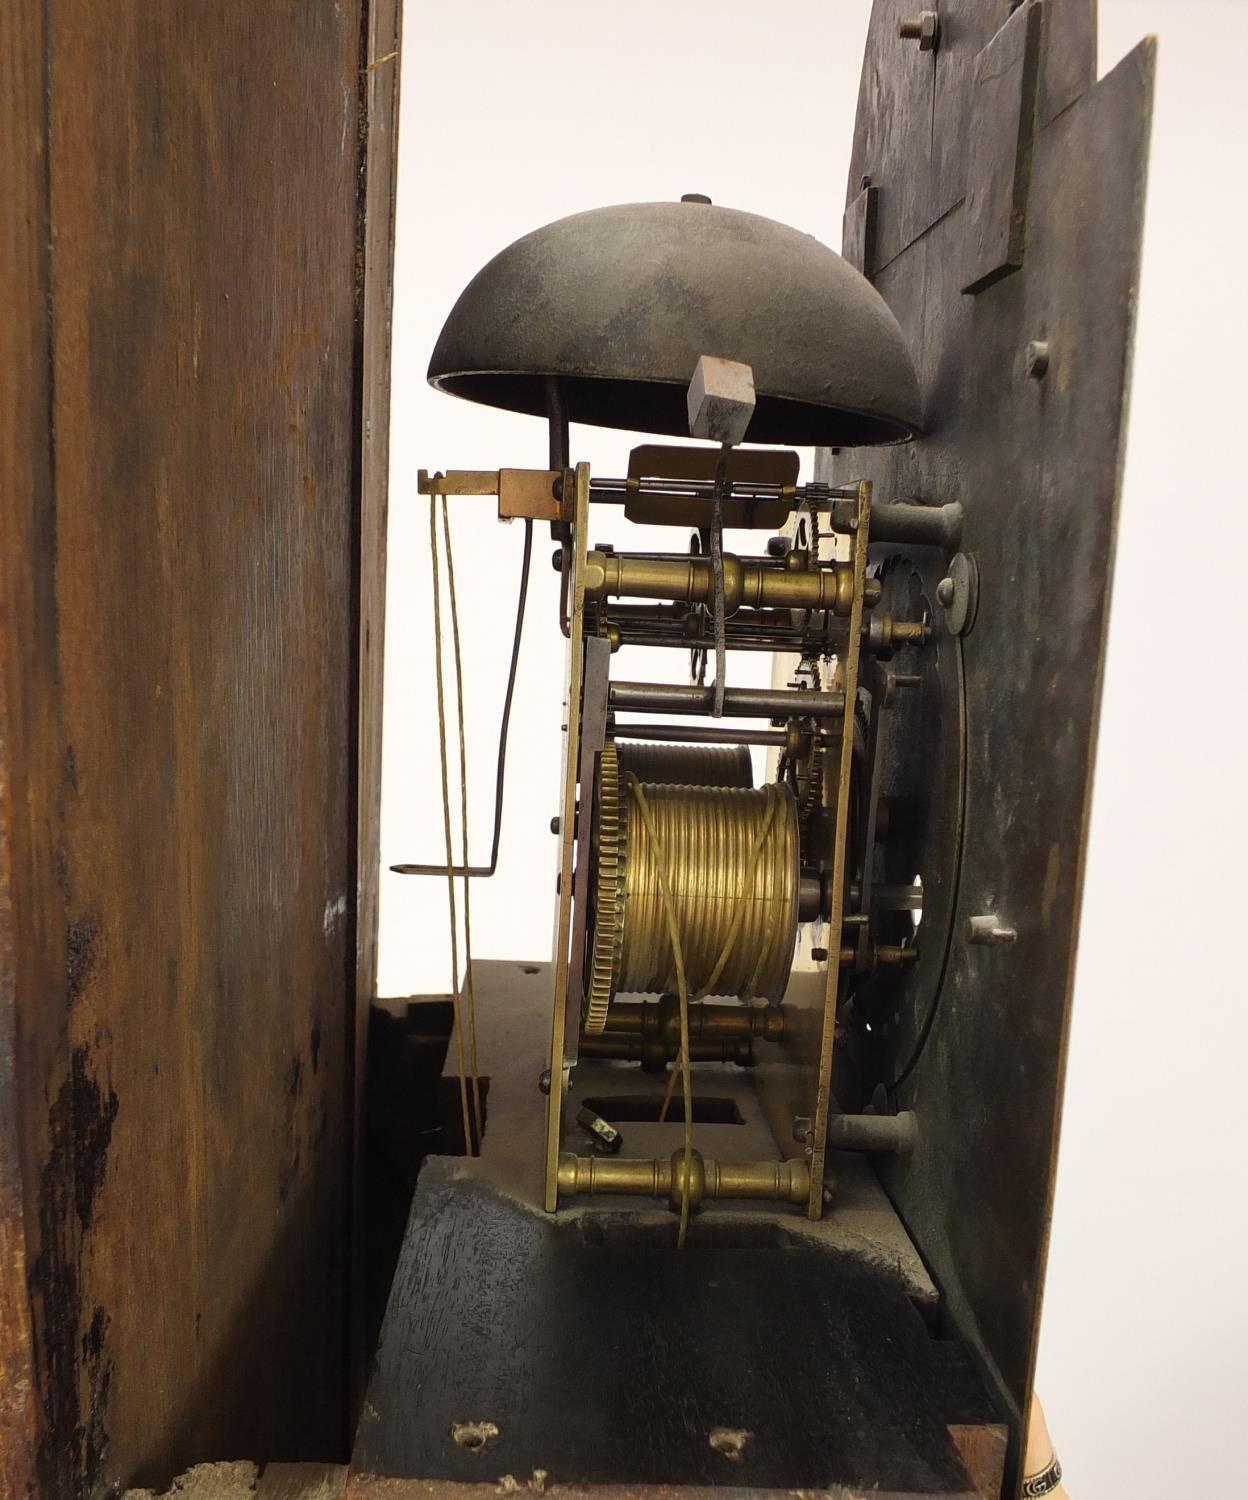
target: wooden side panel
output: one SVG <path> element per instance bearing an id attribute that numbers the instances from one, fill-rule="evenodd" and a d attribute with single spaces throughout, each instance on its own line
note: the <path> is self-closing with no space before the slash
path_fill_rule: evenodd
<path id="1" fill-rule="evenodd" d="M 34 515 L 47 503 L 51 485 L 47 304 L 47 221 L 44 97 L 45 18 L 42 3 L 15 3 L 0 8 L 0 184 L 5 206 L 0 218 L 0 463 L 0 505 L 4 506 L 1 544 L 6 565 L 0 575 L 0 604 L 6 621 L 19 609 L 27 623 L 26 652 L 40 651 L 35 579 L 13 548 L 17 535 L 29 536 Z M 39 1406 L 27 1289 L 28 1254 L 21 1154 L 21 1103 L 17 1087 L 18 1029 L 16 935 L 14 929 L 14 814 L 25 791 L 24 779 L 13 775 L 14 706 L 11 688 L 16 642 L 6 625 L 0 632 L 0 1494 L 23 1498 L 35 1494 Z M 33 671 L 28 674 L 25 712 L 32 726 L 47 713 L 47 687 Z"/>
<path id="2" fill-rule="evenodd" d="M 964 295 L 966 196 L 875 277 L 910 340 L 925 391 L 926 434 L 903 448 L 841 452 L 829 465 L 836 482 L 871 477 L 880 502 L 910 497 L 965 507 L 961 548 L 979 565 L 979 605 L 972 631 L 960 639 L 949 634 L 933 601 L 941 650 L 960 650 L 965 674 L 965 815 L 950 923 L 926 908 L 916 940 L 922 954 L 876 1037 L 873 1081 L 891 1083 L 896 1105 L 917 1111 L 920 1141 L 912 1157 L 882 1167 L 890 1192 L 944 1294 L 958 1332 L 975 1341 L 1016 1413 L 1027 1409 L 1042 1288 L 1116 522 L 1151 113 L 1154 49 L 1148 42 L 1035 131 L 1022 267 L 974 296 Z M 1071 60 L 1068 94 L 1090 31 L 1084 9 L 1067 0 L 1044 7 L 1043 58 Z M 965 940 L 969 917 L 993 913 L 1018 933 L 1010 946 L 984 947 Z M 931 602 L 948 560 L 933 548 L 906 559 Z M 888 123 L 859 119 L 859 140 L 887 139 Z M 917 984 L 930 954 L 940 970 L 933 996 Z M 1048 345 L 1047 367 L 1028 360 L 1033 343 Z"/>
<path id="3" fill-rule="evenodd" d="M 351 1387 L 352 1428 L 366 1377 L 364 1255 L 363 1241 L 364 1065 L 371 1007 L 376 997 L 379 910 L 382 729 L 387 520 L 388 510 L 390 371 L 395 211 L 397 174 L 402 0 L 368 0 L 368 31 L 362 75 L 367 134 L 361 232 L 364 254 L 363 303 L 359 310 L 362 328 L 361 451 L 361 506 L 359 526 L 358 737 L 356 966 L 353 1047 L 354 1170 Z"/>
<path id="4" fill-rule="evenodd" d="M 210 7 L 20 0 L 5 8 L 0 43 L 21 90 L 4 89 L 4 194 L 26 212 L 7 221 L 0 295 L 17 320 L 4 330 L 3 583 L 4 803 L 11 901 L 0 909 L 0 1026 L 0 1123 L 5 1307 L 20 1305 L 14 1233 L 24 1230 L 38 1488 L 59 1497 L 168 1478 L 207 1457 L 337 1458 L 345 1449 L 356 969 L 357 893 L 375 830 L 356 747 L 363 685 L 380 641 L 361 642 L 361 615 L 379 618 L 381 574 L 374 566 L 362 600 L 360 554 L 384 518 L 384 451 L 361 452 L 363 415 L 384 429 L 384 393 L 365 402 L 365 349 L 384 375 L 385 320 L 364 332 L 365 288 L 389 243 L 363 245 L 369 18 L 363 0 L 221 0 Z"/>

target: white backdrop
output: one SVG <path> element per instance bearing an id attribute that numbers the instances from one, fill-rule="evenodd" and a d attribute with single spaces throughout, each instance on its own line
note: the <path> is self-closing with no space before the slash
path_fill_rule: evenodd
<path id="1" fill-rule="evenodd" d="M 1106 72 L 1148 30 L 1161 34 L 1161 58 L 1129 443 L 1039 1382 L 1076 1500 L 1248 1494 L 1233 1438 L 1246 1387 L 1244 1100 L 1248 997 L 1238 911 L 1246 817 L 1242 645 L 1248 516 L 1239 444 L 1247 331 L 1239 273 L 1246 230 L 1240 145 L 1248 131 L 1242 64 L 1248 53 L 1248 4 L 1237 0 L 1102 0 L 1101 69 Z M 797 225 L 837 246 L 868 1 L 635 0 L 625 8 L 568 0 L 409 0 L 406 13 L 394 337 L 394 383 L 382 862 L 443 858 L 431 643 L 427 503 L 415 495 L 415 469 L 545 465 L 545 424 L 472 406 L 429 391 L 423 374 L 442 319 L 471 275 L 497 250 L 534 226 L 589 206 L 696 192 Z M 525 650 L 517 688 L 500 874 L 474 886 L 474 952 L 486 957 L 545 958 L 549 954 L 562 657 L 546 528 L 537 528 Z M 494 746 L 522 532 L 497 526 L 490 501 L 459 501 L 453 513 L 467 680 L 473 858 L 488 855 Z M 381 992 L 444 991 L 450 972 L 443 885 L 382 875 Z M 572 449 L 600 472 L 623 473 L 630 436 L 574 427 Z"/>

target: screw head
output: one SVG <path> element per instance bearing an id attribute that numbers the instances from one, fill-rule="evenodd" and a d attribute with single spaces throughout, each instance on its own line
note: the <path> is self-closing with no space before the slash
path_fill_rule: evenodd
<path id="1" fill-rule="evenodd" d="M 919 41 L 920 51 L 935 51 L 939 41 L 939 17 L 935 10 L 923 10 L 916 19 L 903 19 L 898 25 L 898 34 L 901 39 Z"/>
<path id="2" fill-rule="evenodd" d="M 982 914 L 968 918 L 964 932 L 965 940 L 970 944 L 988 946 L 1007 946 L 1013 944 L 1017 938 L 1016 929 L 1000 921 L 996 914 Z"/>
<path id="3" fill-rule="evenodd" d="M 544 1095 L 549 1095 L 551 1086 L 551 1071 L 549 1068 L 544 1070 L 540 1073 L 538 1083 L 539 1091 Z"/>
<path id="4" fill-rule="evenodd" d="M 1049 364 L 1049 343 L 1045 340 L 1033 340 L 1027 344 L 1024 353 L 1024 366 L 1027 377 L 1041 380 L 1047 372 Z"/>
<path id="5" fill-rule="evenodd" d="M 552 834 L 558 835 L 560 831 L 561 823 L 560 817 L 557 815 L 551 818 L 549 826 Z"/>
<path id="6" fill-rule="evenodd" d="M 974 625 L 978 604 L 978 568 L 972 556 L 958 552 L 950 561 L 948 574 L 937 586 L 937 598 L 944 610 L 946 627 L 955 635 L 965 635 Z"/>
<path id="7" fill-rule="evenodd" d="M 712 199 L 707 195 L 697 192 L 682 194 L 680 201 L 683 203 L 693 203 L 698 204 L 711 205 Z"/>

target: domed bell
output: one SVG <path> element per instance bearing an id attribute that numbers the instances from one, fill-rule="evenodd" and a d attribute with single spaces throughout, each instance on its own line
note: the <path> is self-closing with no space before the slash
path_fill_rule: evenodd
<path id="1" fill-rule="evenodd" d="M 687 438 L 686 391 L 700 355 L 708 354 L 750 365 L 758 401 L 745 441 L 772 444 L 852 446 L 907 440 L 921 428 L 919 382 L 900 327 L 884 300 L 854 267 L 811 236 L 763 217 L 694 200 L 609 206 L 561 219 L 521 238 L 490 261 L 461 294 L 438 339 L 427 377 L 439 389 L 486 405 L 545 416 L 549 377 L 558 379 L 570 421 Z"/>

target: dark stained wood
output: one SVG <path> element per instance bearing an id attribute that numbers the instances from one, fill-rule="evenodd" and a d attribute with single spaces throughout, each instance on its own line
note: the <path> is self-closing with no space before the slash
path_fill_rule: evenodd
<path id="1" fill-rule="evenodd" d="M 841 252 L 845 259 L 870 279 L 876 260 L 876 231 L 879 190 L 869 184 L 850 200 L 844 214 Z"/>
<path id="2" fill-rule="evenodd" d="M 673 1224 L 630 1240 L 628 1216 L 606 1214 L 561 1224 L 457 1169 L 453 1158 L 429 1159 L 418 1184 L 352 1458 L 353 1472 L 484 1484 L 544 1470 L 553 1483 L 598 1486 L 725 1484 L 760 1490 L 833 1488 L 947 1496 L 977 1494 L 950 1426 L 997 1425 L 996 1413 L 965 1342 L 935 1337 L 888 1264 L 799 1243 L 759 1245 L 740 1224 L 726 1229 L 711 1216 L 695 1222 L 687 1250 L 675 1250 Z M 488 1423 L 498 1430 L 480 1452 L 456 1442 L 453 1429 L 463 1423 Z M 709 1441 L 716 1428 L 751 1433 L 739 1461 L 728 1458 Z"/>
<path id="3" fill-rule="evenodd" d="M 933 52 L 921 53 L 916 42 L 898 38 L 898 22 L 921 9 L 907 0 L 876 0 L 868 31 L 846 201 L 850 206 L 868 176 L 879 192 L 877 241 L 872 274 L 884 268 L 962 201 L 966 193 L 969 144 L 981 123 L 965 109 L 977 59 L 999 30 L 1013 20 L 1008 0 L 940 0 L 940 44 Z M 1046 126 L 1090 88 L 1095 78 L 1095 0 L 1042 0 L 1036 128 Z"/>
<path id="4" fill-rule="evenodd" d="M 362 329 L 360 510 L 358 550 L 358 664 L 356 844 L 357 894 L 354 933 L 356 959 L 351 1079 L 352 1089 L 354 1201 L 352 1207 L 352 1339 L 350 1381 L 352 1429 L 366 1374 L 366 1305 L 363 1209 L 365 1135 L 365 1060 L 371 1007 L 376 995 L 380 867 L 380 832 L 383 675 L 389 456 L 390 363 L 402 0 L 368 0 L 368 26 L 363 71 L 366 139 L 365 184 L 362 206 L 363 302 L 356 310 Z"/>
<path id="5" fill-rule="evenodd" d="M 1096 80 L 1097 0 L 1044 0 L 1046 18 L 1042 36 L 1040 85 L 1037 104 L 1038 126 L 1044 127 L 1092 87 Z"/>
<path id="6" fill-rule="evenodd" d="M 856 131 L 851 156 L 846 201 L 851 204 L 868 180 L 879 192 L 875 231 L 875 268 L 883 267 L 927 228 L 931 221 L 931 162 L 932 117 L 938 52 L 920 52 L 917 42 L 899 39 L 898 24 L 916 12 L 911 0 L 877 0 L 870 21 L 859 94 Z"/>
<path id="7" fill-rule="evenodd" d="M 1042 7 L 1034 2 L 1017 10 L 977 57 L 968 111 L 973 124 L 967 157 L 967 190 L 963 217 L 964 292 L 978 293 L 1022 265 L 1040 50 Z"/>
<path id="8" fill-rule="evenodd" d="M 28 802 L 31 777 L 56 771 L 49 729 L 55 717 L 55 682 L 43 672 L 51 629 L 47 576 L 28 565 L 25 554 L 50 506 L 52 473 L 48 244 L 50 232 L 45 107 L 46 7 L 33 0 L 0 7 L 0 186 L 6 206 L 0 221 L 0 363 L 0 505 L 4 505 L 2 596 L 6 618 L 21 617 L 26 634 L 0 629 L 0 735 L 0 1070 L 0 1482 L 6 1495 L 25 1497 L 37 1494 L 41 1407 L 46 1396 L 39 1379 L 27 1285 L 31 1256 L 39 1251 L 37 1210 L 23 1173 L 32 1149 L 47 1155 L 50 1131 L 41 1089 L 64 1043 L 64 1007 L 37 1008 L 42 997 L 55 995 L 59 954 L 48 960 L 46 943 L 20 943 L 15 920 L 30 865 L 21 831 L 31 818 Z M 14 753 L 25 740 L 27 757 Z"/>
<path id="9" fill-rule="evenodd" d="M 973 298 L 962 295 L 965 197 L 877 275 L 876 285 L 894 309 L 915 353 L 925 392 L 927 434 L 908 448 L 840 453 L 830 467 L 838 482 L 870 476 L 881 503 L 907 496 L 965 507 L 963 547 L 980 565 L 980 602 L 974 630 L 960 642 L 965 678 L 965 821 L 945 968 L 936 1005 L 908 979 L 866 1085 L 903 1076 L 895 1101 L 920 1116 L 920 1140 L 912 1157 L 881 1168 L 890 1191 L 945 1295 L 953 1326 L 975 1342 L 1015 1414 L 1028 1408 L 1047 1240 L 1114 541 L 1151 113 L 1154 49 L 1148 42 L 1037 130 L 1032 155 L 1025 260 L 1020 270 Z M 1089 34 L 1078 4 L 1045 5 L 1048 59 L 1081 57 Z M 967 917 L 991 911 L 1018 930 L 1009 948 L 971 947 L 962 936 Z M 1036 338 L 1050 343 L 1050 365 L 1044 379 L 1027 378 L 1023 351 Z M 935 555 L 917 562 L 930 603 L 945 559 Z M 862 142 L 888 139 L 888 123 L 859 121 Z M 946 941 L 924 911 L 920 948 Z"/>
<path id="10" fill-rule="evenodd" d="M 553 1482 L 546 1475 L 512 1476 L 514 1491 L 505 1478 L 499 1483 L 384 1478 L 364 1473 L 349 1477 L 344 1500 L 496 1500 L 500 1493 L 536 1494 L 549 1496 L 553 1500 L 582 1500 L 589 1495 L 595 1500 L 986 1500 L 988 1492 L 971 1489 L 949 1492 L 881 1490 L 875 1487 L 832 1485 L 805 1488 L 799 1491 L 758 1488 L 741 1482 L 729 1485 L 666 1485 L 610 1484 L 591 1487 Z"/>
<path id="11" fill-rule="evenodd" d="M 382 577 L 374 546 L 384 526 L 385 321 L 369 300 L 388 279 L 389 218 L 363 241 L 364 212 L 388 201 L 369 194 L 368 170 L 391 171 L 382 147 L 369 156 L 361 99 L 392 124 L 393 90 L 366 50 L 397 31 L 396 7 L 293 0 L 178 7 L 13 1 L 0 16 L 0 177 L 7 206 L 1 267 L 3 579 L 0 638 L 4 717 L 0 916 L 0 1235 L 3 1478 L 12 1492 L 71 1497 L 119 1483 L 160 1483 L 202 1457 L 337 1458 L 346 1450 L 351 1167 L 359 995 L 369 990 L 375 902 L 375 743 L 356 755 L 360 716 L 375 713 Z"/>
<path id="12" fill-rule="evenodd" d="M 973 86 L 977 60 L 999 29 L 1010 21 L 1009 0 L 942 0 L 938 7 L 941 20 L 940 46 L 935 61 L 935 77 L 930 150 L 930 200 L 923 228 L 928 228 L 963 198 L 967 189 L 969 156 L 983 123 L 966 110 L 967 93 Z"/>

